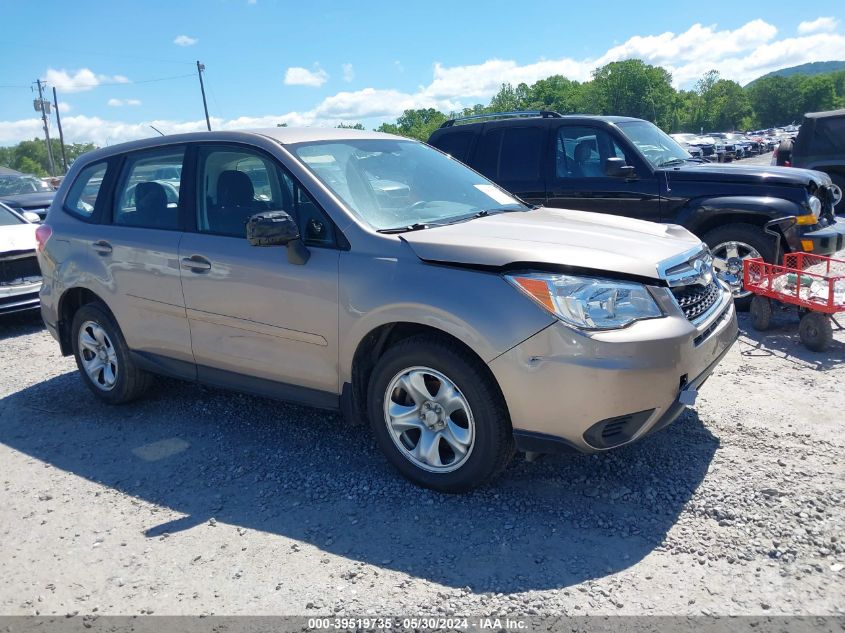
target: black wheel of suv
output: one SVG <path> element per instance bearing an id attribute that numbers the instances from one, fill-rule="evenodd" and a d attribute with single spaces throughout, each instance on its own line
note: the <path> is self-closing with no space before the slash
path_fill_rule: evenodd
<path id="1" fill-rule="evenodd" d="M 714 258 L 714 269 L 718 277 L 731 288 L 737 310 L 748 311 L 753 295 L 743 288 L 743 259 L 761 257 L 768 262 L 774 262 L 775 254 L 775 244 L 773 239 L 764 233 L 763 228 L 749 224 L 737 223 L 719 227 L 710 231 L 703 236 L 703 240 L 710 248 Z"/>
<path id="2" fill-rule="evenodd" d="M 77 366 L 84 382 L 95 395 L 104 401 L 113 404 L 122 404 L 135 399 L 146 391 L 152 379 L 151 375 L 138 368 L 131 358 L 128 347 L 120 330 L 110 313 L 100 304 L 87 304 L 79 309 L 74 316 L 72 324 L 72 344 Z"/>
<path id="3" fill-rule="evenodd" d="M 833 338 L 832 327 L 830 318 L 823 313 L 810 311 L 803 315 L 799 323 L 799 336 L 803 344 L 809 349 L 816 352 L 823 352 L 827 350 L 831 343 Z"/>
<path id="4" fill-rule="evenodd" d="M 752 319 L 752 327 L 758 331 L 765 331 L 769 329 L 773 312 L 771 299 L 763 296 L 755 295 L 750 304 L 750 312 Z"/>
<path id="5" fill-rule="evenodd" d="M 378 362 L 371 376 L 368 393 L 368 416 L 376 440 L 388 459 L 406 478 L 419 485 L 443 492 L 455 493 L 463 492 L 483 484 L 503 470 L 514 454 L 512 431 L 504 399 L 486 367 L 469 353 L 441 338 L 425 335 L 403 340 L 386 352 Z"/>

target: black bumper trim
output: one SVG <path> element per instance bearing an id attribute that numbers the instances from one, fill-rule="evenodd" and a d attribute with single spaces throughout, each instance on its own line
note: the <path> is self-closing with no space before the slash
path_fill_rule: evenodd
<path id="1" fill-rule="evenodd" d="M 800 235 L 800 239 L 805 240 L 812 240 L 814 245 L 812 254 L 826 255 L 833 254 L 841 250 L 845 249 L 845 219 L 841 218 L 836 218 L 834 224 L 828 226 L 820 229 L 809 231 Z"/>

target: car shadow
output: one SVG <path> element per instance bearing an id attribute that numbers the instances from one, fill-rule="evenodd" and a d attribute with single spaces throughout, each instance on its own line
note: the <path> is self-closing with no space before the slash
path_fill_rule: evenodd
<path id="1" fill-rule="evenodd" d="M 217 522 L 289 537 L 331 553 L 456 588 L 465 586 L 476 592 L 511 592 L 564 587 L 617 572 L 637 563 L 660 545 L 703 479 L 720 443 L 693 411 L 686 412 L 675 424 L 633 445 L 600 455 L 554 455 L 529 463 L 519 456 L 495 484 L 465 495 L 445 495 L 417 488 L 399 477 L 380 455 L 366 427 L 347 424 L 336 414 L 164 379 L 147 399 L 115 408 L 96 401 L 74 373 L 66 373 L 0 399 L 0 442 L 55 467 L 185 515 L 175 520 L 145 527 L 148 538 L 204 527 L 213 518 Z"/>
<path id="2" fill-rule="evenodd" d="M 41 315 L 40 310 L 29 310 L 0 316 L 0 340 L 3 340 L 36 332 L 45 328 Z"/>
<path id="3" fill-rule="evenodd" d="M 800 366 L 819 371 L 828 371 L 845 366 L 845 343 L 842 336 L 837 334 L 834 326 L 834 340 L 825 352 L 815 352 L 806 348 L 801 341 L 798 333 L 799 316 L 795 310 L 776 309 L 769 329 L 763 332 L 757 331 L 752 327 L 750 314 L 744 313 L 739 315 L 740 337 L 740 353 L 745 357 L 762 356 L 776 356 Z M 836 318 L 845 327 L 845 315 L 839 314 Z"/>

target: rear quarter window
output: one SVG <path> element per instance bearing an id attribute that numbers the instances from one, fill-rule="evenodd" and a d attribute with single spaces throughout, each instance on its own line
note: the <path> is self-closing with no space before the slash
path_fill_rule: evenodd
<path id="1" fill-rule="evenodd" d="M 82 219 L 88 220 L 92 218 L 98 197 L 101 191 L 107 168 L 107 162 L 92 164 L 84 169 L 73 183 L 65 200 L 64 207 L 67 212 Z"/>
<path id="2" fill-rule="evenodd" d="M 435 146 L 445 153 L 462 162 L 467 162 L 470 147 L 473 137 L 476 135 L 470 131 L 463 131 L 449 134 L 445 134 L 436 140 Z"/>

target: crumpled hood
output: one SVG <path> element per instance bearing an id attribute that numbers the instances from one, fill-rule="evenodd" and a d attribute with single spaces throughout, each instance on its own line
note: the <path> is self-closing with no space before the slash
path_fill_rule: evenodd
<path id="1" fill-rule="evenodd" d="M 825 173 L 813 170 L 785 167 L 758 165 L 736 166 L 732 164 L 707 163 L 703 164 L 689 164 L 675 168 L 665 169 L 670 181 L 714 181 L 723 182 L 754 183 L 762 185 L 769 185 L 806 186 L 813 182 L 818 186 L 825 186 L 830 184 L 829 176 Z"/>
<path id="2" fill-rule="evenodd" d="M 532 211 L 504 213 L 450 225 L 400 234 L 417 256 L 424 261 L 500 267 L 518 263 L 578 267 L 658 279 L 658 263 L 694 248 L 702 242 L 683 227 L 642 221 L 618 216 L 570 210 L 540 208 Z"/>
<path id="3" fill-rule="evenodd" d="M 35 236 L 37 225 L 28 223 L 8 226 L 0 226 L 0 254 L 18 251 L 35 250 L 37 244 Z"/>

